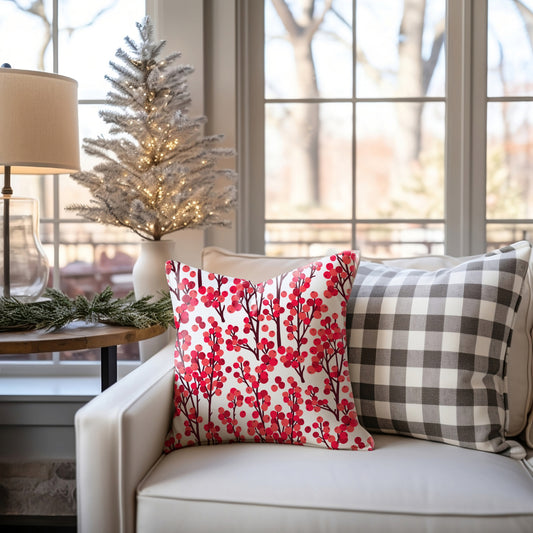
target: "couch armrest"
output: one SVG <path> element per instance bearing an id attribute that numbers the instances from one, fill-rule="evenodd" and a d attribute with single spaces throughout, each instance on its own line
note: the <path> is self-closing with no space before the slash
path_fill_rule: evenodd
<path id="1" fill-rule="evenodd" d="M 161 455 L 165 438 L 171 422 L 174 372 L 172 342 L 146 362 L 76 412 L 75 423 L 76 437 L 78 533 L 129 533 L 135 530 L 136 487 L 142 478 Z"/>

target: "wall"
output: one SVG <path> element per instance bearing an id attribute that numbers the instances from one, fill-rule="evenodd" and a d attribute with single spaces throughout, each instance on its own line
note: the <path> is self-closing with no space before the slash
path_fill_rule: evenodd
<path id="1" fill-rule="evenodd" d="M 192 98 L 191 115 L 206 115 L 208 119 L 205 134 L 223 134 L 224 138 L 221 146 L 235 148 L 237 144 L 236 35 L 235 29 L 236 19 L 236 0 L 157 0 L 152 7 L 153 16 L 158 32 L 157 38 L 165 40 L 167 53 L 178 51 L 182 54 L 179 61 L 193 66 L 196 70 L 189 78 L 189 88 Z M 199 230 L 181 231 L 173 235 L 177 243 L 178 259 L 200 267 L 200 250 L 206 245 L 216 245 L 235 250 L 237 239 L 237 221 L 235 216 L 232 228 L 210 228 L 204 231 Z M 223 161 L 226 168 L 236 168 L 237 159 Z"/>
<path id="2" fill-rule="evenodd" d="M 78 396 L 22 395 L 0 395 L 0 462 L 66 459 L 74 459 L 75 453 L 75 443 L 73 422 L 75 412 L 87 402 L 93 396 Z"/>

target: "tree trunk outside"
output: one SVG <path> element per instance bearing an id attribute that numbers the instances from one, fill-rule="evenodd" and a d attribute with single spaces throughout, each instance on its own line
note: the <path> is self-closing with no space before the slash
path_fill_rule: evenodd
<path id="1" fill-rule="evenodd" d="M 288 155 L 291 161 L 289 184 L 290 198 L 290 204 L 297 206 L 307 207 L 316 205 L 320 202 L 319 154 L 320 124 L 318 103 L 298 103 L 291 106 L 290 151 Z M 312 48 L 312 42 L 326 14 L 331 8 L 332 0 L 326 0 L 319 15 L 315 16 L 315 0 L 301 0 L 300 16 L 296 17 L 285 0 L 271 0 L 284 26 L 293 49 L 295 61 L 296 79 L 296 98 L 318 98 L 319 94 Z"/>
<path id="2" fill-rule="evenodd" d="M 304 206 L 311 206 L 319 203 L 319 140 L 320 132 L 319 103 L 299 103 L 292 106 L 292 114 L 293 118 L 291 134 L 293 139 L 292 145 L 292 173 L 290 183 L 291 203 Z M 305 38 L 295 38 L 293 42 L 296 66 L 297 80 L 297 98 L 318 98 L 319 95 L 311 47 L 311 43 Z"/>
<path id="3" fill-rule="evenodd" d="M 398 96 L 421 96 L 425 94 L 423 84 L 422 38 L 424 25 L 425 0 L 404 0 L 404 10 L 399 35 Z M 420 102 L 398 103 L 396 107 L 396 113 L 398 124 L 398 130 L 395 142 L 397 181 L 402 182 L 412 174 L 413 162 L 417 161 L 421 150 L 422 113 L 424 104 Z"/>

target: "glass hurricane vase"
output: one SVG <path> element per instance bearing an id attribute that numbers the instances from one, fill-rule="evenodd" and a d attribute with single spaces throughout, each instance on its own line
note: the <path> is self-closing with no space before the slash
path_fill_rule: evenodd
<path id="1" fill-rule="evenodd" d="M 10 296 L 25 302 L 35 301 L 40 297 L 47 285 L 49 274 L 49 264 L 39 237 L 39 216 L 37 200 L 31 198 L 13 197 L 0 197 L 0 234 L 2 238 L 0 248 L 0 296 Z M 6 273 L 6 264 L 8 268 Z"/>

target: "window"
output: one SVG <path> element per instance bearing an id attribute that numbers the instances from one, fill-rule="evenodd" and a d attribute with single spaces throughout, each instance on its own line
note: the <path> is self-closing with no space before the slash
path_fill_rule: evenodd
<path id="1" fill-rule="evenodd" d="M 533 161 L 533 1 L 490 0 L 488 4 L 487 73 L 487 196 L 486 200 L 487 220 L 487 246 L 495 247 L 524 238 L 530 240 L 533 230 L 533 183 L 531 172 Z"/>
<path id="2" fill-rule="evenodd" d="M 264 147 L 264 164 L 259 154 L 255 169 L 263 171 L 264 179 L 250 196 L 261 198 L 252 210 L 253 224 L 265 234 L 265 252 L 274 255 L 317 255 L 345 247 L 356 247 L 369 256 L 405 256 L 428 253 L 471 254 L 528 237 L 533 230 L 532 188 L 528 174 L 531 162 L 532 79 L 533 1 L 491 0 L 484 2 L 428 0 L 389 0 L 317 1 L 265 0 L 263 10 L 250 6 L 250 20 L 261 20 L 265 34 L 252 33 L 249 50 L 260 50 L 253 39 L 263 39 L 262 51 L 251 58 L 249 65 L 263 62 L 263 93 L 252 99 L 253 117 L 264 116 L 264 132 L 251 128 Z M 244 246 L 261 252 L 250 239 Z"/>
<path id="3" fill-rule="evenodd" d="M 127 34 L 135 37 L 135 23 L 145 15 L 145 0 L 95 0 L 87 3 L 71 0 L 0 1 L 0 62 L 8 62 L 15 68 L 53 72 L 72 77 L 78 81 L 80 139 L 108 132 L 98 114 L 110 86 L 103 78 L 109 72 L 108 63 Z M 89 297 L 109 285 L 117 296 L 123 296 L 132 289 L 130 272 L 138 253 L 138 238 L 133 234 L 118 228 L 89 223 L 64 208 L 76 201 L 88 201 L 88 191 L 65 175 L 44 177 L 18 176 L 12 180 L 15 195 L 39 198 L 41 239 L 51 265 L 50 285 L 60 289 L 71 296 L 83 294 Z M 30 360 L 53 362 L 57 366 L 62 361 L 99 359 L 99 351 L 53 353 L 11 357 L 13 361 Z M 119 346 L 119 359 L 138 360 L 138 349 L 136 345 Z M 81 150 L 81 168 L 91 168 L 94 162 Z"/>
<path id="4" fill-rule="evenodd" d="M 211 2 L 147 0 L 168 40 L 168 50 L 184 51 L 183 60 L 197 68 L 191 84 L 195 114 L 208 115 L 207 133 L 225 133 L 227 146 L 238 146 L 241 202 L 236 230 L 216 229 L 206 231 L 205 243 L 232 247 L 235 243 L 243 251 L 285 255 L 313 255 L 344 247 L 357 247 L 367 255 L 398 256 L 425 253 L 473 254 L 525 237 L 533 232 L 533 189 L 530 185 L 533 57 L 530 32 L 533 0 L 284 0 L 218 0 Z M 80 137 L 93 137 L 104 130 L 98 114 L 108 89 L 104 80 L 108 62 L 145 10 L 145 0 L 101 0 L 83 3 L 72 0 L 0 0 L 0 60 L 21 68 L 41 68 L 74 77 L 80 84 Z M 20 177 L 13 180 L 15 192 L 40 198 L 42 238 L 53 269 L 53 285 L 71 292 L 97 290 L 111 276 L 115 291 L 128 290 L 128 270 L 137 253 L 138 239 L 126 231 L 88 223 L 63 209 L 74 198 L 87 194 L 65 175 L 42 178 Z M 308 27 L 309 43 L 297 44 L 276 6 L 284 5 L 297 23 Z M 56 367 L 79 354 L 45 354 L 32 356 Z M 117 261 L 119 271 L 104 270 L 105 258 Z M 304 61 L 294 61 L 295 43 Z M 84 168 L 92 166 L 82 152 Z"/>

